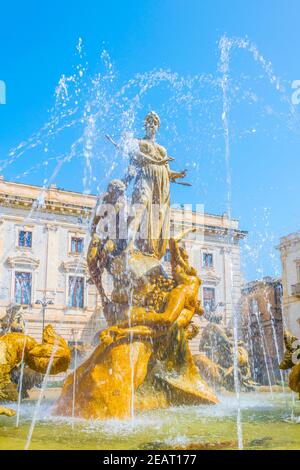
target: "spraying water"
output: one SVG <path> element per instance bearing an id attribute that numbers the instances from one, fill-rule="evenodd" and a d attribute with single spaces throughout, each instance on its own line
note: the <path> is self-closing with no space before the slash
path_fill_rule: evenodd
<path id="1" fill-rule="evenodd" d="M 270 391 L 272 397 L 273 399 L 273 390 L 272 383 L 269 370 L 268 357 L 266 349 L 266 343 L 265 338 L 264 331 L 262 327 L 260 317 L 260 313 L 258 307 L 257 301 L 253 300 L 253 308 L 252 310 L 256 318 L 257 323 L 260 335 L 264 361 L 268 380 Z"/>
<path id="2" fill-rule="evenodd" d="M 22 397 L 23 379 L 25 363 L 24 361 L 26 342 L 26 324 L 25 322 L 24 335 L 24 347 L 23 345 L 21 364 L 19 380 L 18 385 L 18 400 L 16 418 L 16 427 L 19 427 L 20 418 L 21 404 Z"/>
<path id="3" fill-rule="evenodd" d="M 228 96 L 229 64 L 230 56 L 231 43 L 225 36 L 221 38 L 219 45 L 220 49 L 220 72 L 222 73 L 221 84 L 223 99 L 223 105 L 222 118 L 224 133 L 226 172 L 226 178 L 228 195 L 227 202 L 228 217 L 231 219 L 232 196 L 232 186 L 230 162 L 230 152 L 229 123 L 228 116 L 230 106 Z M 243 450 L 243 439 L 240 394 L 240 383 L 238 373 L 238 325 L 239 321 L 238 316 L 238 312 L 232 300 L 232 312 L 234 347 L 233 351 L 234 377 L 234 385 L 237 403 L 237 428 L 238 448 Z M 233 243 L 234 235 L 233 231 L 228 230 L 229 262 L 229 269 L 231 280 L 233 286 L 233 271 L 231 261 L 231 247 Z"/>
<path id="4" fill-rule="evenodd" d="M 104 71 L 93 75 L 88 73 L 89 67 L 85 57 L 82 40 L 78 42 L 77 49 L 80 60 L 72 75 L 62 75 L 55 90 L 55 103 L 50 112 L 50 119 L 39 131 L 10 151 L 8 160 L 0 162 L 0 171 L 7 170 L 29 153 L 33 164 L 14 178 L 21 179 L 43 169 L 46 173 L 40 193 L 24 221 L 41 217 L 43 204 L 50 185 L 61 177 L 62 181 L 68 173 L 67 166 L 79 167 L 82 175 L 81 188 L 85 194 L 102 192 L 112 175 L 122 173 L 128 162 L 126 157 L 118 152 L 112 153 L 105 143 L 104 135 L 108 133 L 117 135 L 122 139 L 127 132 L 136 133 L 136 123 L 139 119 L 140 110 L 144 107 L 147 100 L 159 108 L 158 113 L 165 117 L 167 130 L 165 138 L 172 141 L 174 149 L 184 150 L 188 156 L 193 153 L 214 155 L 223 138 L 225 147 L 226 200 L 227 212 L 230 220 L 232 211 L 232 182 L 230 156 L 230 143 L 234 133 L 230 131 L 229 115 L 231 108 L 232 90 L 236 84 L 229 72 L 231 56 L 234 49 L 245 49 L 260 64 L 267 78 L 289 108 L 289 127 L 295 114 L 295 110 L 286 96 L 283 84 L 273 71 L 272 64 L 261 55 L 255 45 L 246 39 L 235 38 L 231 39 L 225 36 L 219 42 L 221 78 L 206 74 L 189 77 L 183 77 L 170 71 L 158 70 L 137 75 L 126 83 L 118 86 L 113 66 L 107 52 L 102 52 L 101 59 L 104 64 Z M 237 403 L 237 432 L 239 449 L 243 448 L 242 411 L 240 401 L 240 387 L 238 373 L 239 312 L 232 299 L 232 316 L 234 339 L 234 378 Z M 208 162 L 201 163 L 199 158 L 189 158 L 188 165 L 194 172 L 196 187 L 200 180 L 197 170 L 201 169 L 201 164 L 207 163 L 207 171 L 216 171 L 216 187 L 220 188 L 221 177 L 217 174 L 219 161 L 216 157 Z M 51 364 L 44 378 L 43 385 L 34 412 L 25 448 L 29 448 L 43 395 L 48 379 Z M 134 418 L 134 359 L 131 354 L 132 385 L 131 414 Z M 230 248 L 233 242 L 234 234 L 231 228 L 228 233 L 229 269 L 233 283 Z M 183 109 L 188 119 L 183 126 L 174 124 Z M 197 127 L 194 117 L 205 116 L 205 123 L 200 118 L 202 128 Z M 221 125 L 212 112 L 218 113 L 221 108 Z M 73 406 L 73 418 L 75 414 L 76 396 L 74 387 Z M 35 162 L 36 154 L 42 148 L 42 158 Z M 75 274 L 83 260 L 82 255 L 78 260 Z M 21 400 L 18 406 L 17 424 L 19 422 Z M 183 137 L 187 132 L 190 138 L 185 141 Z M 82 220 L 81 224 L 84 228 L 88 220 Z M 159 97 L 155 96 L 155 90 L 160 90 Z M 279 359 L 277 344 L 276 351 Z M 204 135 L 208 136 L 206 141 Z"/>

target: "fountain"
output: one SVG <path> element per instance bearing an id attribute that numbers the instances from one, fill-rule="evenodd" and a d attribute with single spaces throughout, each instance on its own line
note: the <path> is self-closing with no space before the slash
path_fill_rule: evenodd
<path id="1" fill-rule="evenodd" d="M 175 135 L 173 152 L 179 149 L 185 133 L 189 133 L 184 150 L 201 155 L 203 168 L 216 173 L 214 193 L 220 189 L 222 183 L 215 160 L 204 160 L 215 148 L 225 148 L 226 209 L 230 220 L 232 203 L 230 154 L 232 89 L 236 94 L 240 84 L 231 82 L 229 62 L 234 49 L 247 50 L 262 67 L 264 74 L 281 98 L 281 103 L 287 103 L 285 92 L 272 67 L 249 41 L 224 37 L 220 42 L 220 61 L 217 77 L 203 75 L 187 78 L 162 70 L 137 75 L 116 92 L 110 89 L 115 76 L 106 52 L 101 53 L 108 68 L 105 74 L 93 77 L 91 87 L 87 85 L 82 43 L 77 44 L 81 62 L 75 75 L 61 77 L 55 94 L 56 100 L 49 122 L 35 135 L 11 151 L 8 160 L 1 162 L 1 172 L 30 149 L 32 155 L 41 144 L 46 157 L 15 177 L 20 180 L 32 171 L 49 169 L 51 176 L 45 177 L 40 195 L 33 204 L 27 217 L 42 213 L 46 192 L 65 165 L 79 157 L 83 163 L 83 193 L 93 192 L 102 194 L 89 222 L 91 238 L 87 255 L 90 280 L 99 293 L 107 326 L 101 331 L 94 331 L 98 342 L 82 362 L 75 344 L 74 366 L 57 393 L 50 394 L 49 375 L 68 369 L 71 357 L 69 347 L 47 326 L 42 344 L 33 343 L 24 330 L 8 331 L 0 339 L 0 346 L 18 337 L 18 357 L 10 367 L 10 382 L 15 382 L 14 399 L 18 402 L 16 423 L 9 417 L 1 416 L 0 421 L 5 437 L 0 446 L 15 448 L 149 449 L 264 448 L 297 448 L 299 444 L 299 403 L 283 383 L 286 376 L 282 372 L 282 390 L 275 392 L 270 380 L 270 392 L 262 392 L 250 363 L 251 355 L 240 336 L 240 311 L 234 308 L 230 325 L 204 321 L 205 315 L 199 297 L 200 279 L 181 241 L 189 232 L 170 233 L 170 183 L 186 186 L 186 171 L 175 172 L 170 169 L 173 159 L 155 139 L 161 121 L 155 112 L 148 113 L 145 120 L 145 138 L 135 139 L 135 122 L 145 94 L 163 83 L 173 91 L 170 100 L 149 100 L 163 117 L 168 131 Z M 295 339 L 286 337 L 287 355 L 280 365 L 282 370 L 291 369 L 289 385 L 294 392 L 299 393 L 299 366 L 291 362 Z M 210 145 L 202 150 L 195 122 L 189 114 L 192 106 L 204 116 L 216 105 L 218 96 L 217 116 L 205 118 L 205 130 Z M 179 131 L 171 124 L 179 106 L 183 106 L 192 123 Z M 199 331 L 192 321 L 200 319 L 202 354 L 191 355 L 189 340 Z M 26 381 L 29 366 L 38 371 L 37 383 L 41 386 L 29 400 L 24 397 L 34 382 Z M 57 151 L 56 142 L 65 131 L 70 132 L 65 141 L 72 143 L 66 152 Z M 210 95 L 202 109 L 199 88 L 207 85 L 219 95 Z M 256 314 L 265 362 L 268 352 L 264 345 L 264 335 L 258 310 Z M 190 160 L 183 166 L 200 174 L 200 163 Z M 163 259 L 168 246 L 172 273 L 165 271 Z M 11 407 L 0 408 L 0 413 L 11 416 L 17 411 Z M 76 139 L 74 128 L 83 125 L 84 130 Z M 234 234 L 228 230 L 228 251 Z M 117 143 L 108 133 L 122 136 Z M 31 346 L 38 353 L 31 362 Z M 86 214 L 77 224 L 88 223 Z M 221 117 L 220 126 L 210 124 Z M 229 261 L 228 272 L 232 276 L 232 267 Z M 249 330 L 249 348 L 253 339 Z M 35 361 L 42 357 L 42 367 Z M 274 339 L 276 343 L 276 332 L 272 323 Z M 107 278 L 113 288 L 107 289 Z M 279 347 L 275 344 L 279 363 Z M 77 266 L 84 260 L 79 256 Z M 104 163 L 100 170 L 94 167 Z"/>
<path id="2" fill-rule="evenodd" d="M 54 412 L 59 415 L 72 416 L 72 405 L 75 410 L 75 416 L 86 418 L 124 418 L 132 416 L 138 410 L 144 410 L 175 405 L 217 403 L 218 399 L 199 374 L 188 345 L 189 327 L 194 315 L 204 313 L 197 296 L 201 282 L 196 271 L 189 263 L 187 254 L 179 242 L 186 233 L 169 238 L 170 182 L 185 176 L 185 172 L 176 173 L 169 169 L 169 158 L 165 149 L 155 142 L 155 135 L 159 125 L 159 117 L 152 111 L 145 118 L 146 135 L 144 139 L 134 139 L 129 143 L 131 163 L 130 176 L 136 173 L 130 207 L 132 215 L 126 216 L 125 190 L 128 179 L 111 182 L 93 220 L 91 241 L 88 253 L 88 263 L 91 276 L 101 296 L 105 317 L 109 327 L 100 333 L 100 343 L 90 357 L 67 378 Z M 167 248 L 169 243 L 172 277 L 165 275 L 161 261 Z M 102 279 L 105 270 L 113 278 L 113 288 L 110 300 L 106 294 Z M 124 223 L 128 226 L 128 240 L 124 239 Z M 72 397 L 74 393 L 77 398 L 74 406 Z"/>

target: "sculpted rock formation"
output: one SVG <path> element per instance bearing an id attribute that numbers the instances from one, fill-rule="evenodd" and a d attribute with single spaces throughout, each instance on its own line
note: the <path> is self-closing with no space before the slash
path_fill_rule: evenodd
<path id="1" fill-rule="evenodd" d="M 281 370 L 287 370 L 292 369 L 289 375 L 288 382 L 290 389 L 299 394 L 299 400 L 300 398 L 300 341 L 289 332 L 285 330 L 284 335 L 284 342 L 286 350 L 282 361 L 279 366 Z"/>
<path id="2" fill-rule="evenodd" d="M 188 340 L 197 331 L 191 320 L 195 314 L 202 315 L 203 311 L 198 298 L 201 281 L 194 268 L 190 266 L 187 253 L 179 242 L 189 231 L 178 236 L 169 238 L 169 182 L 185 176 L 185 172 L 176 173 L 170 170 L 168 163 L 172 158 L 167 156 L 167 151 L 155 142 L 155 135 L 159 125 L 159 117 L 152 111 L 145 119 L 146 135 L 144 139 L 134 139 L 128 146 L 130 150 L 129 155 L 135 171 L 129 173 L 135 177 L 129 216 L 123 208 L 129 205 L 125 193 L 129 178 L 111 181 L 98 207 L 92 225 L 91 241 L 88 251 L 87 260 L 91 277 L 101 296 L 104 314 L 109 328 L 100 333 L 100 342 L 91 356 L 76 369 L 66 380 L 60 397 L 53 413 L 69 416 L 74 412 L 76 416 L 87 418 L 127 418 L 135 411 L 179 404 L 218 403 L 217 398 L 199 374 L 189 349 Z M 164 254 L 169 243 L 172 272 L 171 278 L 166 274 L 160 260 Z M 111 291 L 107 292 L 102 276 L 110 277 L 112 283 Z M 126 221 L 128 229 L 127 237 L 122 237 L 122 224 Z"/>
<path id="3" fill-rule="evenodd" d="M 206 354 L 198 354 L 193 357 L 200 372 L 211 385 L 217 386 L 221 386 L 230 391 L 234 391 L 234 343 L 232 338 L 230 332 L 220 325 L 212 322 L 209 322 L 202 332 L 199 348 Z M 248 354 L 243 341 L 238 341 L 237 364 L 238 362 L 238 373 L 241 389 L 246 391 L 253 390 L 259 385 L 252 380 Z"/>

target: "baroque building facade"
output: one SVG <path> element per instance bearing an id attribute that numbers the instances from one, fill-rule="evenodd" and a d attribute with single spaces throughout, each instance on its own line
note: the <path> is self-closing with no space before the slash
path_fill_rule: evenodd
<path id="1" fill-rule="evenodd" d="M 282 380 L 282 373 L 279 368 L 279 364 L 283 356 L 283 330 L 282 307 L 282 283 L 280 279 L 269 277 L 264 277 L 263 279 L 249 282 L 242 286 L 241 308 L 243 337 L 247 345 L 252 372 L 252 376 L 256 382 L 266 385 L 274 384 Z"/>
<path id="2" fill-rule="evenodd" d="M 106 325 L 102 312 L 101 301 L 95 287 L 89 280 L 86 258 L 86 254 L 89 242 L 89 222 L 97 200 L 96 196 L 58 189 L 54 184 L 47 189 L 36 186 L 6 181 L 0 177 L 0 251 L 1 255 L 0 272 L 0 317 L 4 315 L 8 304 L 17 303 L 24 305 L 24 317 L 28 333 L 37 339 L 41 338 L 43 322 L 52 323 L 56 330 L 70 342 L 91 342 L 98 331 Z M 227 214 L 220 216 L 208 214 L 185 207 L 171 209 L 171 229 L 176 233 L 191 227 L 196 227 L 198 232 L 187 235 L 183 242 L 193 264 L 196 268 L 202 280 L 201 297 L 206 311 L 213 311 L 220 305 L 224 324 L 230 324 L 233 311 L 239 307 L 241 288 L 240 257 L 240 241 L 247 233 L 240 230 L 237 220 L 229 219 Z M 199 352 L 199 336 L 192 340 L 192 352 Z M 167 251 L 164 261 L 166 272 L 170 268 Z M 38 301 L 48 303 L 44 308 Z M 196 323 L 202 324 L 197 316 Z"/>
<path id="3" fill-rule="evenodd" d="M 300 338 L 300 231 L 297 231 L 281 238 L 278 248 L 281 256 L 283 293 L 283 313 L 284 327 L 290 331 L 296 337 Z"/>

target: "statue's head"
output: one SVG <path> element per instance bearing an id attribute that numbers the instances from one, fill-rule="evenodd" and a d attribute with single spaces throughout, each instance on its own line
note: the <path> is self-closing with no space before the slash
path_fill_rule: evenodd
<path id="1" fill-rule="evenodd" d="M 126 186 L 125 185 L 122 181 L 118 179 L 111 180 L 108 186 L 108 191 L 112 192 L 116 191 L 120 193 L 122 193 L 126 190 Z"/>
<path id="2" fill-rule="evenodd" d="M 121 180 L 117 179 L 115 179 L 110 182 L 108 186 L 108 190 L 107 191 L 110 196 L 111 200 L 111 203 L 113 203 L 121 196 L 125 193 L 126 189 L 126 185 Z"/>
<path id="3" fill-rule="evenodd" d="M 28 306 L 23 306 L 19 304 L 10 304 L 6 309 L 6 315 L 0 320 L 0 324 L 1 328 L 3 334 L 9 332 L 21 332 L 21 333 L 25 331 L 25 323 L 22 314 L 27 307 Z"/>
<path id="4" fill-rule="evenodd" d="M 22 315 L 16 315 L 14 319 L 11 324 L 10 328 L 11 332 L 25 333 L 25 323 L 23 319 Z"/>
<path id="5" fill-rule="evenodd" d="M 21 309 L 21 305 L 19 304 L 10 304 L 6 309 L 6 314 L 13 318 L 19 311 Z"/>
<path id="6" fill-rule="evenodd" d="M 146 131 L 146 135 L 150 137 L 152 137 L 156 133 L 160 126 L 160 119 L 158 115 L 153 111 L 150 111 L 146 116 L 144 120 L 144 126 Z"/>

